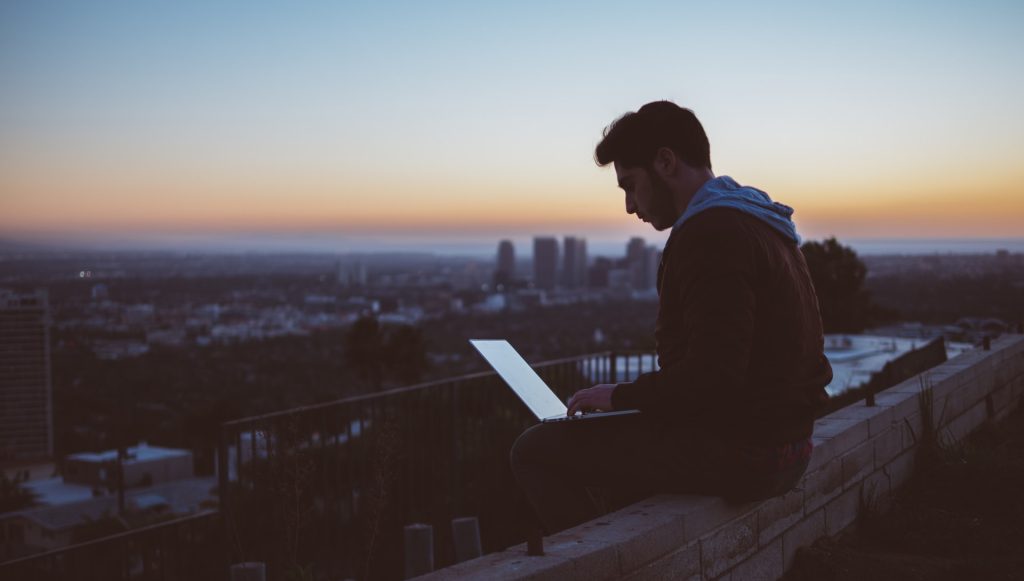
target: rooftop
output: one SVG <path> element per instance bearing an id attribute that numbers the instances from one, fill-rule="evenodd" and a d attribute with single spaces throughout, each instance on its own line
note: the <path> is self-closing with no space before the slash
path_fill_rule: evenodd
<path id="1" fill-rule="evenodd" d="M 127 448 L 127 454 L 126 463 L 151 461 L 170 458 L 178 458 L 190 456 L 191 452 L 187 450 L 167 448 L 149 445 L 145 442 L 141 442 L 138 446 Z M 117 450 L 110 450 L 96 453 L 86 452 L 67 455 L 66 460 L 74 460 L 99 463 L 113 462 L 117 461 Z"/>
<path id="2" fill-rule="evenodd" d="M 833 380 L 825 389 L 831 397 L 867 382 L 873 373 L 880 371 L 886 364 L 904 354 L 924 346 L 928 340 L 885 336 L 836 334 L 826 336 L 826 346 L 825 353 L 833 368 Z M 969 344 L 946 341 L 945 344 L 947 357 L 952 358 L 974 347 Z"/>

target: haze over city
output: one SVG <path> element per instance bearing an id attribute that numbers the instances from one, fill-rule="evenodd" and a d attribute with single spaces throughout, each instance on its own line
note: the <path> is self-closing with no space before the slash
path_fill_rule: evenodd
<path id="1" fill-rule="evenodd" d="M 592 150 L 608 122 L 652 99 L 668 98 L 693 109 L 708 129 L 715 172 L 761 188 L 794 208 L 802 236 L 868 240 L 1016 238 L 1024 221 L 1023 117 L 1017 109 L 1024 100 L 1024 41 L 1017 32 L 1024 20 L 1021 3 L 989 1 L 976 3 L 724 4 L 697 6 L 674 3 L 595 4 L 309 3 L 283 10 L 248 4 L 4 3 L 0 17 L 0 238 L 19 240 L 131 247 L 203 247 L 269 250 L 385 248 L 492 249 L 499 238 L 526 240 L 536 234 L 575 234 L 616 243 L 636 234 L 653 241 L 661 236 L 625 215 L 612 170 L 593 165 Z"/>

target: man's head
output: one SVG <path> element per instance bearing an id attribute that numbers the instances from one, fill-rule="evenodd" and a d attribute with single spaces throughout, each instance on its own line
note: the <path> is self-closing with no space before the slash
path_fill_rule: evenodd
<path id="1" fill-rule="evenodd" d="M 679 107 L 667 100 L 647 103 L 637 111 L 622 116 L 605 129 L 602 140 L 595 149 L 595 160 L 599 166 L 614 164 L 619 185 L 625 192 L 627 213 L 636 214 L 659 231 L 670 227 L 686 208 L 697 189 L 712 177 L 708 140 L 703 128 L 691 110 Z"/>

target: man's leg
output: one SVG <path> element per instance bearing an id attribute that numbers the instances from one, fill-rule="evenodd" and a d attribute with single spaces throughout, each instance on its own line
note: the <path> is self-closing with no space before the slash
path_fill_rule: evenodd
<path id="1" fill-rule="evenodd" d="M 700 492 L 713 489 L 712 474 L 700 451 L 688 450 L 688 443 L 669 438 L 637 415 L 550 423 L 533 426 L 521 435 L 511 450 L 512 469 L 520 486 L 547 532 L 554 533 L 598 516 L 596 509 L 585 488 L 590 485 L 650 493 L 667 489 Z"/>

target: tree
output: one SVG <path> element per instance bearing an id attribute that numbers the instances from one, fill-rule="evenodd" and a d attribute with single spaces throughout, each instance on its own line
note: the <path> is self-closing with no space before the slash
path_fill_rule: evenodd
<path id="1" fill-rule="evenodd" d="M 384 346 L 381 328 L 376 318 L 372 316 L 362 316 L 353 325 L 346 337 L 345 359 L 355 370 L 358 376 L 368 383 L 374 389 L 380 389 L 383 381 Z"/>
<path id="2" fill-rule="evenodd" d="M 862 286 L 868 270 L 854 250 L 839 243 L 834 236 L 821 242 L 809 241 L 801 246 L 816 292 L 825 332 L 830 333 L 854 333 L 863 331 L 869 324 L 869 315 L 871 310 L 869 293 Z"/>
<path id="3" fill-rule="evenodd" d="M 421 379 L 427 366 L 426 351 L 421 330 L 411 325 L 401 325 L 389 332 L 385 346 L 385 354 L 388 366 L 399 380 L 406 384 L 416 383 Z"/>
<path id="4" fill-rule="evenodd" d="M 5 472 L 0 471 L 0 513 L 17 510 L 23 508 L 29 507 L 35 504 L 35 493 L 23 486 L 27 479 L 27 474 L 16 474 L 10 479 Z"/>

